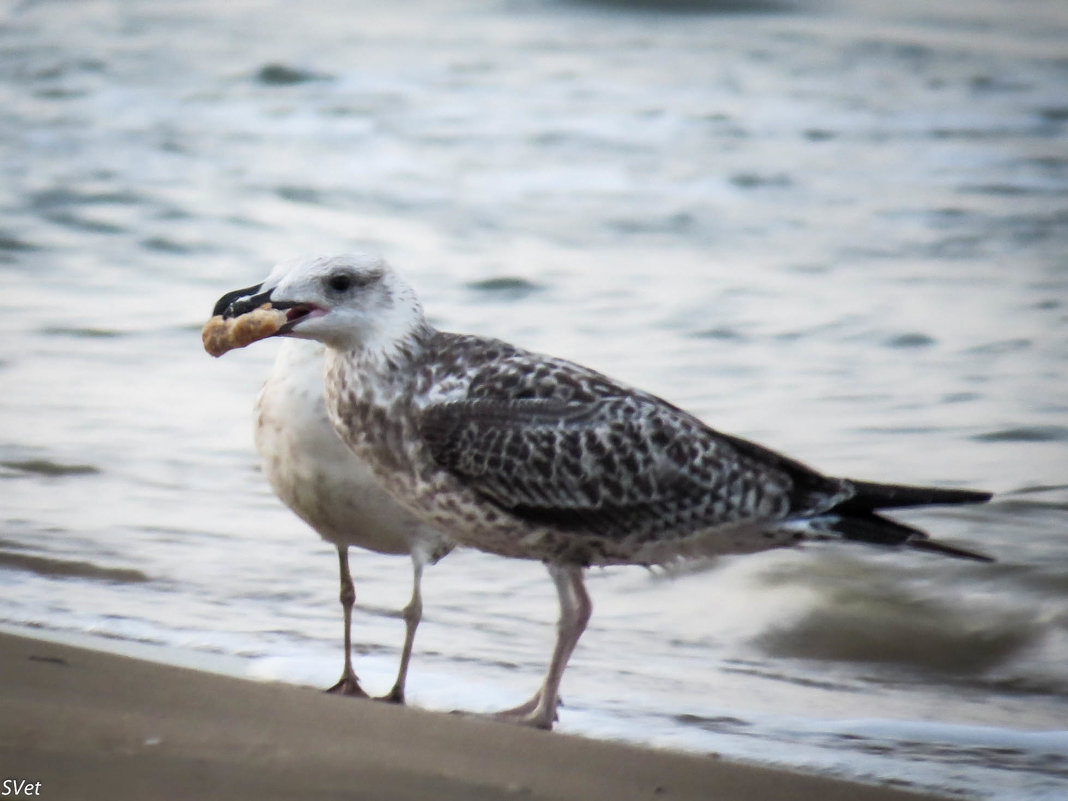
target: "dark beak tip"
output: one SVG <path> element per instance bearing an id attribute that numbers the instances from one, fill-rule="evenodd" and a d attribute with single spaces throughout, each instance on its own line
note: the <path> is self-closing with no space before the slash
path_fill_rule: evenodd
<path id="1" fill-rule="evenodd" d="M 218 299 L 213 309 L 212 316 L 237 316 L 232 311 L 231 307 L 236 303 L 243 299 L 258 295 L 263 283 L 228 292 Z"/>

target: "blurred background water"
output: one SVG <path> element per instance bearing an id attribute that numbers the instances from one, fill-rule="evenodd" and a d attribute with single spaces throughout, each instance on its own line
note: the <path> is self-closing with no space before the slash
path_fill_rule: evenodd
<path id="1" fill-rule="evenodd" d="M 278 345 L 267 341 L 214 362 L 201 351 L 198 331 L 221 292 L 261 280 L 278 258 L 374 247 L 408 275 L 440 328 L 489 334 L 588 364 L 670 399 L 723 430 L 758 440 L 832 473 L 882 480 L 987 488 L 999 494 L 988 507 L 908 513 L 906 521 L 999 558 L 995 566 L 829 545 L 726 560 L 672 577 L 635 568 L 592 573 L 595 615 L 565 678 L 561 730 L 979 797 L 1062 799 L 1068 788 L 1068 10 L 1059 0 L 957 3 L 904 0 L 621 2 L 570 0 L 415 0 L 402 4 L 331 0 L 299 5 L 273 0 L 38 0 L 9 5 L 0 27 L 0 624 L 113 647 L 156 644 L 170 661 L 207 663 L 249 676 L 328 686 L 341 670 L 340 619 L 333 552 L 271 496 L 251 446 L 250 406 Z M 539 682 L 553 635 L 555 596 L 542 567 L 461 551 L 429 571 L 408 700 L 423 707 L 493 709 L 524 699 Z M 356 552 L 358 670 L 369 689 L 384 692 L 393 676 L 409 583 L 408 561 Z"/>

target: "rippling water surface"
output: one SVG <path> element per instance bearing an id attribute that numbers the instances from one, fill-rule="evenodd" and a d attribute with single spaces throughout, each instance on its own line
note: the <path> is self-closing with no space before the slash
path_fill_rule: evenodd
<path id="1" fill-rule="evenodd" d="M 1068 790 L 1068 310 L 1068 12 L 1062 2 L 628 2 L 318 2 L 140 2 L 19 2 L 0 23 L 0 622 L 50 636 L 167 646 L 167 660 L 210 660 L 247 675 L 328 686 L 341 667 L 333 552 L 273 499 L 253 455 L 249 411 L 277 347 L 269 341 L 214 362 L 201 351 L 198 330 L 220 293 L 262 279 L 275 259 L 300 253 L 376 248 L 407 273 L 439 327 L 490 334 L 584 362 L 671 399 L 722 429 L 761 441 L 834 474 L 997 490 L 987 507 L 909 513 L 907 521 L 997 556 L 995 566 L 834 546 L 724 560 L 677 576 L 618 568 L 590 575 L 596 613 L 566 675 L 560 729 L 994 799 L 1062 798 Z M 541 566 L 461 552 L 429 571 L 409 700 L 426 708 L 493 708 L 519 701 L 538 683 L 553 635 L 555 596 Z M 390 684 L 410 579 L 407 560 L 357 553 L 359 673 L 373 690 Z"/>

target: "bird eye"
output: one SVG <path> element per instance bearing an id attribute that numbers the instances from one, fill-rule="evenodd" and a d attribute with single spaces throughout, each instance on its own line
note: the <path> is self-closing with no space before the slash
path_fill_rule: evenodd
<path id="1" fill-rule="evenodd" d="M 336 292 L 346 292 L 352 285 L 352 277 L 346 273 L 340 273 L 332 276 L 327 280 L 327 284 L 330 289 Z"/>

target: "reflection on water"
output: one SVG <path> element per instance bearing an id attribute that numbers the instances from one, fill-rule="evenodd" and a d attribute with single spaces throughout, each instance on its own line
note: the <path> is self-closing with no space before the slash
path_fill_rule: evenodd
<path id="1" fill-rule="evenodd" d="M 211 654 L 236 660 L 245 674 L 327 686 L 340 666 L 340 622 L 331 549 L 278 505 L 259 471 L 250 439 L 251 403 L 275 353 L 270 342 L 211 361 L 200 349 L 199 328 L 220 292 L 258 280 L 278 257 L 372 246 L 386 254 L 418 288 L 436 326 L 492 335 L 583 362 L 684 405 L 720 429 L 759 440 L 834 474 L 997 490 L 987 507 L 908 513 L 905 521 L 998 556 L 994 566 L 833 546 L 731 559 L 669 573 L 620 568 L 591 574 L 595 615 L 565 680 L 561 729 L 997 798 L 1057 798 L 1065 791 L 1068 637 L 1066 430 L 1068 192 L 1066 19 L 1058 4 L 774 3 L 418 2 L 418 9 L 336 1 L 296 16 L 282 3 L 19 4 L 0 30 L 0 498 L 0 622 L 55 634 L 164 645 L 170 655 Z M 553 634 L 555 596 L 541 566 L 461 552 L 430 570 L 409 698 L 429 708 L 498 708 L 526 697 L 540 676 Z M 371 689 L 392 679 L 410 578 L 407 560 L 356 553 L 358 670 Z"/>

